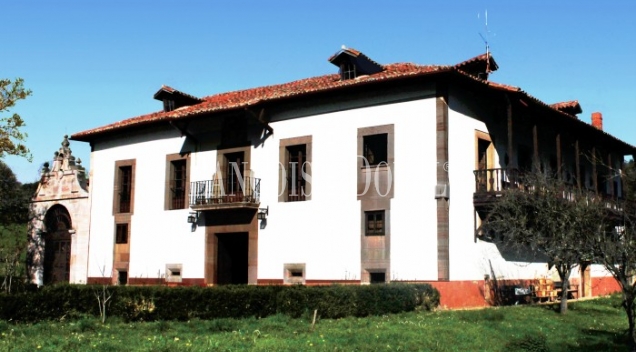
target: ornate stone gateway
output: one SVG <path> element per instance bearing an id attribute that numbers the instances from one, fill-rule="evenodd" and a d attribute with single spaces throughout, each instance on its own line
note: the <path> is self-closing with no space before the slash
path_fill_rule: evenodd
<path id="1" fill-rule="evenodd" d="M 31 212 L 29 254 L 29 271 L 32 282 L 38 285 L 61 283 L 86 283 L 87 275 L 89 228 L 90 221 L 89 214 L 89 202 L 88 183 L 80 160 L 73 156 L 67 136 L 65 135 L 60 147 L 54 154 L 53 163 L 44 163 L 38 189 L 31 203 Z"/>

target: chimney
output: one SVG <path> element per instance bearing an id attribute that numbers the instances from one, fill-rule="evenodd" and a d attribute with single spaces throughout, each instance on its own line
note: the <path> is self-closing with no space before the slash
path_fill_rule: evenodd
<path id="1" fill-rule="evenodd" d="M 599 112 L 594 112 L 592 113 L 591 122 L 592 126 L 595 127 L 600 130 L 603 130 L 603 123 L 602 114 Z"/>

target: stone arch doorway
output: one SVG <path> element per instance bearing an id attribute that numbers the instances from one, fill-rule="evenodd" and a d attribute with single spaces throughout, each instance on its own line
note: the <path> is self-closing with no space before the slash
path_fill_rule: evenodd
<path id="1" fill-rule="evenodd" d="M 45 244 L 44 257 L 44 273 L 43 282 L 45 285 L 70 282 L 71 234 L 72 225 L 71 218 L 66 208 L 61 205 L 53 205 L 47 212 L 44 220 L 46 231 L 43 235 Z"/>

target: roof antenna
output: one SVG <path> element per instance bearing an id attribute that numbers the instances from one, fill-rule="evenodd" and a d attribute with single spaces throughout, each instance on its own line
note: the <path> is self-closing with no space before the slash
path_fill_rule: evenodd
<path id="1" fill-rule="evenodd" d="M 485 37 L 480 31 L 479 35 L 482 39 L 483 40 L 486 47 L 486 73 L 490 73 L 491 72 L 490 67 L 490 51 L 489 44 L 488 40 L 490 32 L 488 28 L 488 13 L 486 8 L 485 13 Z M 477 14 L 478 20 L 480 17 L 480 13 Z"/>

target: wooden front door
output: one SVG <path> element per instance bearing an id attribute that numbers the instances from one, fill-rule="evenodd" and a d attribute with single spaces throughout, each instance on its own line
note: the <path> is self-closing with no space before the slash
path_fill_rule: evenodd
<path id="1" fill-rule="evenodd" d="M 47 211 L 45 218 L 46 233 L 44 233 L 44 243 L 43 278 L 44 284 L 69 283 L 70 279 L 71 249 L 71 235 L 69 231 L 72 225 L 70 216 L 66 208 L 60 205 L 55 205 Z"/>
<path id="2" fill-rule="evenodd" d="M 44 284 L 68 283 L 70 280 L 70 268 L 71 246 L 71 240 L 70 235 L 67 230 L 61 230 L 52 234 L 48 234 L 45 238 L 44 275 Z"/>

